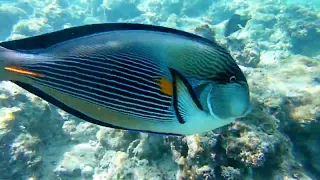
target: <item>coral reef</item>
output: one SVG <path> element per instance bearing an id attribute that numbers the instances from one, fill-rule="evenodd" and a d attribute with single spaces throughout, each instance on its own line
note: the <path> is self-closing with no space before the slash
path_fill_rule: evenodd
<path id="1" fill-rule="evenodd" d="M 64 138 L 61 127 L 62 125 L 61 117 L 57 112 L 55 108 L 39 98 L 32 95 L 28 94 L 23 90 L 8 82 L 1 82 L 1 98 L 0 105 L 1 119 L 0 123 L 1 161 L 1 178 L 8 179 L 18 179 L 24 177 L 38 176 L 41 172 L 40 170 L 43 162 L 42 154 L 42 150 L 60 140 Z"/>
<path id="2" fill-rule="evenodd" d="M 141 15 L 141 13 L 137 6 L 138 2 L 138 1 L 114 0 L 107 0 L 109 1 L 104 1 L 102 5 L 100 6 L 102 7 L 104 11 L 104 15 L 105 15 L 108 21 L 116 21 L 120 19 L 124 19 L 133 18 Z M 123 9 L 126 9 L 126 11 L 123 11 Z"/>
<path id="3" fill-rule="evenodd" d="M 319 46 L 319 42 L 313 40 L 319 38 L 320 38 L 320 15 L 319 10 L 316 10 L 311 7 L 307 8 L 303 8 L 295 6 L 291 7 L 290 6 L 283 9 L 283 15 L 280 16 L 279 21 L 279 25 L 288 35 L 291 38 L 292 48 L 293 53 L 305 55 L 310 56 L 315 56 L 320 55 L 320 52 L 318 48 L 313 48 Z M 298 20 L 294 21 L 285 21 L 285 19 L 290 19 L 295 18 Z"/>
<path id="4" fill-rule="evenodd" d="M 27 14 L 24 10 L 12 5 L 5 4 L 1 4 L 0 7 L 0 16 L 2 20 L 0 23 L 0 39 L 3 40 L 5 39 L 11 34 L 12 28 L 15 24 L 19 22 L 19 20 L 23 18 L 27 18 Z M 2 21 L 4 20 L 5 18 L 5 21 Z"/>
<path id="5" fill-rule="evenodd" d="M 320 31 L 320 9 L 312 5 L 304 5 L 276 0 L 246 0 L 218 1 L 202 0 L 191 1 L 183 0 L 143 0 L 139 1 L 111 0 L 58 0 L 50 1 L 20 0 L 0 2 L 0 40 L 21 38 L 79 25 L 104 22 L 131 22 L 161 25 L 191 32 L 215 41 L 227 47 L 246 75 L 249 84 L 253 109 L 247 117 L 242 118 L 227 126 L 207 133 L 183 137 L 167 136 L 160 136 L 101 127 L 78 119 L 60 110 L 37 97 L 28 93 L 9 82 L 0 82 L 0 179 L 139 179 L 207 179 L 227 179 L 231 180 L 244 179 L 320 179 L 320 132 L 320 53 L 319 49 Z M 245 27 L 227 37 L 223 33 L 227 20 L 235 13 L 247 15 L 251 18 Z"/>

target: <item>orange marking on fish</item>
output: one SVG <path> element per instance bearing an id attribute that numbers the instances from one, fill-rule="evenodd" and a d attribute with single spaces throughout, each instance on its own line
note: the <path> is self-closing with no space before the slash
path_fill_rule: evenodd
<path id="1" fill-rule="evenodd" d="M 38 77 L 44 77 L 44 75 L 39 73 L 34 72 L 23 69 L 21 67 L 11 66 L 6 66 L 4 69 L 14 73 L 26 75 Z"/>
<path id="2" fill-rule="evenodd" d="M 173 85 L 170 81 L 163 77 L 160 77 L 162 78 L 156 80 L 157 83 L 159 84 L 161 92 L 167 95 L 172 96 L 173 92 Z"/>

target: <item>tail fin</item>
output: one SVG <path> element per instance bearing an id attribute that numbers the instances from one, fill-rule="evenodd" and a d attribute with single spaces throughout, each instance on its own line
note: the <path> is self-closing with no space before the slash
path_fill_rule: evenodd
<path id="1" fill-rule="evenodd" d="M 6 48 L 0 46 L 0 81 L 5 80 L 19 80 L 20 75 L 38 76 L 42 76 L 41 74 L 24 69 L 23 66 L 24 64 L 29 63 L 33 61 L 37 55 L 21 53 L 13 50 L 10 50 Z"/>

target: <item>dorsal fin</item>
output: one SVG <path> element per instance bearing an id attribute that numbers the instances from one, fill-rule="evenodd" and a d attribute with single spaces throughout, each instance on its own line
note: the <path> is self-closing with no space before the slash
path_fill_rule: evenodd
<path id="1" fill-rule="evenodd" d="M 32 50 L 46 48 L 59 43 L 73 39 L 98 33 L 108 32 L 112 31 L 131 30 L 138 30 L 153 31 L 174 34 L 180 36 L 182 36 L 198 41 L 215 46 L 221 46 L 212 41 L 196 35 L 186 32 L 170 28 L 152 25 L 141 24 L 121 23 L 106 23 L 102 24 L 96 24 L 74 27 L 50 33 L 40 35 L 23 39 L 4 42 L 0 43 L 0 46 L 10 49 L 15 50 Z"/>

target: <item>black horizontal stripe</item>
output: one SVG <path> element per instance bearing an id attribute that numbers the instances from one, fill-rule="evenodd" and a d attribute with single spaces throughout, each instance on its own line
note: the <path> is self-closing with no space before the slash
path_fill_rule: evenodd
<path id="1" fill-rule="evenodd" d="M 115 56 L 111 55 L 99 56 L 99 54 L 92 54 L 94 55 L 82 56 L 78 56 L 80 55 L 74 56 L 69 56 L 60 58 L 61 60 L 66 59 L 64 60 L 80 61 L 84 61 L 87 63 L 95 63 L 101 65 L 107 65 L 111 63 L 113 64 L 117 64 L 126 67 L 131 68 L 147 73 L 156 73 L 154 72 L 160 73 L 159 67 L 153 63 L 150 63 L 145 60 L 138 59 L 135 57 L 117 55 Z"/>
<path id="2" fill-rule="evenodd" d="M 100 57 L 100 58 L 103 62 L 101 63 L 113 64 L 129 68 L 133 70 L 142 72 L 147 74 L 151 72 L 153 74 L 155 74 L 155 72 L 158 76 L 161 72 L 159 66 L 158 66 L 153 63 L 149 63 L 140 59 L 135 59 L 135 57 L 122 56 L 118 55 L 116 56 L 108 55 L 104 57 Z M 91 60 L 95 57 L 89 57 L 89 60 Z"/>
<path id="3" fill-rule="evenodd" d="M 140 57 L 129 55 L 121 55 L 123 54 L 111 55 L 111 54 L 106 56 L 108 60 L 113 59 L 116 61 L 121 62 L 123 62 L 128 63 L 126 62 L 132 63 L 131 65 L 141 69 L 146 69 L 157 72 L 160 72 L 159 68 L 160 67 L 153 62 L 149 62 L 151 61 L 147 59 L 141 59 L 144 57 Z"/>
<path id="4" fill-rule="evenodd" d="M 162 95 L 159 88 L 157 97 L 155 94 L 148 93 L 142 89 L 139 90 L 131 88 L 132 89 L 128 89 L 128 86 L 124 86 L 116 82 L 122 81 L 117 76 L 113 77 L 112 82 L 99 79 L 87 78 L 89 77 L 82 73 L 89 73 L 87 71 L 80 73 L 74 73 L 71 71 L 68 72 L 57 69 L 50 69 L 43 67 L 42 70 L 37 71 L 40 73 L 46 74 L 46 78 L 51 79 L 49 80 L 56 81 L 63 80 L 67 82 L 73 82 L 69 85 L 75 88 L 84 88 L 85 90 L 104 97 L 109 97 L 114 96 L 111 98 L 116 98 L 123 101 L 129 101 L 147 106 L 151 106 L 153 108 L 159 108 L 162 106 L 168 106 L 170 103 L 170 97 Z M 127 92 L 122 91 L 122 89 L 126 88 Z M 136 94 L 130 93 L 126 93 L 132 91 Z M 139 94 L 143 95 L 145 96 L 134 95 Z M 137 98 L 141 101 L 136 101 Z M 116 89 L 111 87 L 118 87 Z M 154 97 L 156 98 L 150 98 L 150 96 Z M 158 100 L 161 98 L 163 101 Z M 155 91 L 153 88 L 151 91 Z M 118 94 L 116 95 L 113 94 Z"/>
<path id="5" fill-rule="evenodd" d="M 100 83 L 92 80 L 98 79 L 96 80 L 108 81 L 111 83 L 116 83 L 121 85 L 127 88 L 121 88 L 120 90 L 124 93 L 129 93 L 134 94 L 138 96 L 144 96 L 148 95 L 148 97 L 157 100 L 166 102 L 171 99 L 170 98 L 169 96 L 162 94 L 159 94 L 159 88 L 155 87 L 149 86 L 153 89 L 149 91 L 145 89 L 142 90 L 135 86 L 131 85 L 133 83 L 138 83 L 140 82 L 129 80 L 131 79 L 126 79 L 120 76 L 119 77 L 119 78 L 123 78 L 124 81 L 117 81 L 111 80 L 97 76 L 98 72 L 96 72 L 91 69 L 82 69 L 82 70 L 91 72 L 89 73 L 82 74 L 80 75 L 87 76 L 87 79 L 91 79 L 91 81 L 89 81 L 85 79 L 79 79 L 76 75 L 71 77 L 79 80 L 84 82 L 81 83 L 86 84 L 92 84 L 90 83 L 101 85 L 103 89 L 110 88 L 115 89 L 119 89 L 118 87 L 114 86 L 107 86 L 106 83 Z M 79 72 L 71 70 L 66 70 L 69 69 L 79 69 L 79 67 L 75 67 L 69 66 L 69 68 L 63 69 L 59 69 L 55 67 L 50 64 L 50 66 L 43 66 L 35 65 L 31 68 L 36 69 L 41 69 L 41 72 L 45 74 L 51 74 L 58 75 L 65 74 L 65 72 L 73 74 L 78 74 Z M 144 93 L 145 94 L 137 93 L 135 92 L 137 91 L 143 91 Z M 126 81 L 128 81 L 131 83 L 122 83 Z M 151 97 L 150 94 L 154 94 Z M 161 98 L 157 96 L 161 95 Z M 60 72 L 55 72 L 55 71 L 59 71 Z M 154 84 L 156 84 L 155 81 Z"/>
<path id="6" fill-rule="evenodd" d="M 148 94 L 157 98 L 161 97 L 162 98 L 171 98 L 165 95 L 160 92 L 160 88 L 155 81 L 154 77 L 140 77 L 143 75 L 138 74 L 134 76 L 129 76 L 135 73 L 129 72 L 125 72 L 125 70 L 111 69 L 110 68 L 106 70 L 101 67 L 96 67 L 79 64 L 71 65 L 72 63 L 69 62 L 65 64 L 60 63 L 55 65 L 50 64 L 50 69 L 44 65 L 43 66 L 35 65 L 33 69 L 32 66 L 27 67 L 35 70 L 40 73 L 45 73 L 43 70 L 54 72 L 57 74 L 62 74 L 66 76 L 71 78 L 76 77 L 83 80 L 92 81 L 103 85 L 106 87 L 102 87 L 105 89 L 109 87 L 116 87 L 120 89 L 124 89 L 128 91 L 136 91 L 141 94 L 142 93 L 155 92 L 157 93 Z M 132 89 L 132 85 L 136 87 L 135 89 Z"/>
<path id="7" fill-rule="evenodd" d="M 63 59 L 66 61 L 61 61 L 59 62 L 63 62 L 65 66 L 70 66 L 79 67 L 83 69 L 90 69 L 94 68 L 100 71 L 96 71 L 99 72 L 108 72 L 116 70 L 120 71 L 124 73 L 135 75 L 137 77 L 144 79 L 153 79 L 157 77 L 161 77 L 161 73 L 159 72 L 153 71 L 147 72 L 149 71 L 142 70 L 130 65 L 129 63 L 125 64 L 118 63 L 109 61 L 108 60 L 104 63 L 103 64 L 94 61 L 86 62 L 87 60 L 79 57 L 75 58 L 74 57 L 73 58 Z"/>
<path id="8" fill-rule="evenodd" d="M 73 88 L 67 84 L 61 81 L 57 82 L 53 82 L 39 78 L 31 77 L 29 77 L 35 81 L 35 82 L 40 84 L 67 94 L 77 98 L 83 99 L 87 101 L 98 105 L 104 107 L 108 108 L 121 113 L 129 115 L 138 117 L 139 118 L 150 118 L 159 121 L 171 120 L 172 118 L 171 111 L 163 112 L 152 111 L 147 107 L 140 106 L 138 107 L 134 106 L 130 106 L 127 102 L 117 101 L 113 101 L 115 100 L 108 99 L 108 101 L 103 97 L 85 92 L 84 90 L 76 89 Z"/>
<path id="9" fill-rule="evenodd" d="M 127 47 L 125 50 L 126 51 L 120 50 L 108 50 L 108 53 L 100 53 L 94 54 L 94 55 L 103 59 L 104 57 L 108 57 L 112 58 L 116 57 L 121 60 L 119 61 L 124 61 L 129 60 L 138 63 L 138 65 L 143 64 L 148 65 L 146 66 L 154 69 L 158 69 L 159 68 L 157 64 L 158 64 L 157 59 L 152 55 L 145 52 L 142 52 L 128 49 Z M 146 67 L 145 65 L 144 68 Z"/>
<path id="10" fill-rule="evenodd" d="M 91 67 L 90 68 L 84 67 L 80 67 L 79 64 L 76 66 L 51 66 L 54 68 L 41 67 L 42 70 L 39 70 L 40 74 L 44 70 L 58 74 L 62 74 L 70 78 L 75 78 L 85 80 L 89 82 L 93 82 L 99 85 L 100 83 L 100 88 L 107 90 L 112 87 L 125 90 L 128 92 L 132 92 L 140 94 L 143 94 L 154 97 L 157 99 L 162 98 L 166 99 L 170 99 L 170 97 L 161 93 L 160 88 L 154 79 L 150 79 L 150 78 L 146 80 L 141 78 L 139 79 L 133 76 L 129 76 L 129 73 L 125 74 L 122 72 L 117 70 L 106 72 L 108 71 L 102 71 L 98 69 Z M 84 82 L 79 82 L 77 83 L 81 84 Z M 136 88 L 132 88 L 133 85 Z"/>
<path id="11" fill-rule="evenodd" d="M 85 69 L 90 69 L 94 68 L 98 72 L 103 72 L 101 73 L 108 72 L 112 72 L 116 70 L 120 71 L 124 73 L 134 75 L 129 78 L 139 77 L 139 80 L 143 79 L 147 80 L 146 82 L 148 83 L 150 79 L 161 76 L 160 72 L 155 70 L 153 71 L 154 73 L 149 74 L 149 72 L 145 72 L 142 67 L 141 69 L 134 66 L 136 65 L 132 64 L 129 64 L 129 62 L 125 62 L 128 64 L 120 63 L 116 60 L 116 61 L 108 59 L 105 60 L 102 64 L 100 63 L 96 63 L 96 60 L 98 61 L 102 59 L 95 59 L 94 57 L 85 57 L 85 59 L 71 58 L 73 59 L 64 59 L 68 61 L 64 61 L 64 65 L 67 66 L 72 64 L 72 62 L 83 62 L 84 63 L 75 65 Z"/>
<path id="12" fill-rule="evenodd" d="M 78 84 L 87 87 L 85 91 L 90 91 L 101 96 L 106 97 L 110 96 L 110 93 L 108 94 L 105 92 L 109 92 L 114 94 L 110 97 L 119 99 L 124 102 L 130 102 L 136 104 L 143 105 L 147 107 L 152 111 L 157 108 L 169 107 L 171 104 L 171 98 L 160 93 L 160 88 L 156 97 L 155 94 L 157 93 L 150 94 L 146 94 L 145 90 L 147 86 L 143 87 L 144 89 L 134 89 L 136 94 L 141 94 L 139 95 L 133 95 L 129 93 L 123 91 L 119 89 L 126 88 L 130 93 L 133 89 L 127 86 L 122 86 L 118 83 L 126 79 L 116 79 L 122 75 L 120 74 L 115 74 L 115 71 L 110 71 L 113 73 L 112 76 L 105 76 L 107 72 L 95 69 L 91 67 L 89 68 L 86 66 L 83 67 L 82 71 L 79 70 L 79 64 L 76 65 L 78 67 L 70 66 L 70 62 L 60 62 L 56 65 L 50 64 L 50 68 L 44 66 L 40 67 L 37 63 L 36 67 L 37 72 L 42 72 L 45 74 L 49 72 L 49 79 L 51 76 L 55 80 L 62 78 L 67 81 L 71 82 L 73 86 Z M 88 74 L 95 77 L 100 73 L 99 77 L 103 77 L 99 79 L 94 79 L 87 77 Z M 116 84 L 118 89 L 112 89 Z M 63 77 L 60 76 L 54 77 L 58 75 L 63 73 Z M 154 89 L 150 89 L 149 93 L 150 92 L 154 92 Z M 94 91 L 94 89 L 102 90 L 104 91 Z M 155 86 L 155 82 L 152 83 L 151 86 Z M 82 80 L 86 80 L 86 82 L 80 81 Z M 82 88 L 76 86 L 74 88 Z M 50 74 L 50 72 L 54 73 L 56 74 Z M 62 71 L 63 67 L 65 71 Z M 64 72 L 68 70 L 70 72 Z M 110 81 L 110 77 L 113 79 Z M 97 84 L 93 84 L 94 81 Z M 134 84 L 135 87 L 138 84 Z M 148 97 L 154 97 L 152 99 Z M 140 100 L 139 102 L 136 100 Z"/>
<path id="13" fill-rule="evenodd" d="M 52 96 L 35 87 L 32 86 L 21 82 L 16 81 L 12 81 L 12 82 L 31 93 L 32 93 L 45 100 L 46 101 L 51 103 L 61 109 L 79 118 L 84 120 L 98 125 L 112 128 L 121 129 L 139 132 L 143 132 L 156 134 L 171 135 L 180 135 L 178 134 L 167 133 L 161 132 L 155 132 L 144 130 L 130 129 L 118 126 L 113 125 L 103 121 L 98 120 L 93 118 L 89 115 L 85 114 L 82 112 L 78 111 L 78 110 L 71 107 Z"/>
<path id="14" fill-rule="evenodd" d="M 109 86 L 105 84 L 101 83 L 98 83 L 92 79 L 107 80 L 98 77 L 86 74 L 83 74 L 83 76 L 87 76 L 89 80 L 90 77 L 91 81 L 84 79 L 81 79 L 76 76 L 68 77 L 66 78 L 70 78 L 76 80 L 71 82 L 76 82 L 80 81 L 79 85 L 85 85 L 91 87 L 89 88 L 94 88 L 106 93 L 105 90 L 112 89 L 112 90 L 106 91 L 114 94 L 113 89 L 117 90 L 122 92 L 120 93 L 122 94 L 131 95 L 137 97 L 139 97 L 139 99 L 143 99 L 144 101 L 147 100 L 142 98 L 149 98 L 147 102 L 153 102 L 150 100 L 156 101 L 160 101 L 166 104 L 169 100 L 170 102 L 170 97 L 166 95 L 158 93 L 158 89 L 152 91 L 148 91 L 139 89 L 135 86 L 128 84 L 122 84 L 122 82 L 112 80 L 109 82 L 119 84 L 124 87 L 127 87 L 125 88 L 119 88 L 116 86 Z M 66 71 L 60 69 L 58 70 L 46 67 L 41 69 L 45 70 L 41 73 L 46 74 L 52 77 L 54 77 L 58 76 L 57 78 L 65 77 L 65 75 L 64 75 Z M 46 69 L 50 69 L 51 71 L 46 70 Z M 60 73 L 58 73 L 54 71 L 58 71 Z M 96 87 L 98 85 L 99 89 Z"/>

